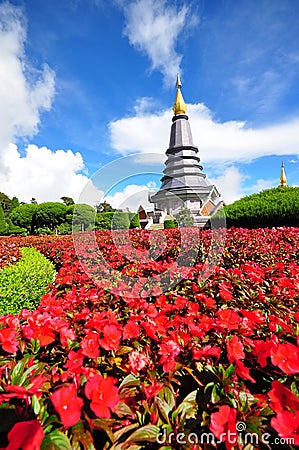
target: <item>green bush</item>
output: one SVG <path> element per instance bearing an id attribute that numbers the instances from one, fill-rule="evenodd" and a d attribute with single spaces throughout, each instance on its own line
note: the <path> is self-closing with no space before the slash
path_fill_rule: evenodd
<path id="1" fill-rule="evenodd" d="M 97 229 L 105 230 L 114 229 L 127 229 L 132 228 L 139 227 L 140 223 L 139 222 L 139 218 L 138 214 L 118 211 L 113 212 L 103 212 L 97 213 L 95 223 Z M 137 218 L 134 216 L 138 216 Z"/>
<path id="2" fill-rule="evenodd" d="M 67 222 L 64 222 L 60 225 L 59 225 L 57 229 L 58 233 L 58 234 L 63 235 L 71 234 L 72 232 L 72 224 Z"/>
<path id="3" fill-rule="evenodd" d="M 53 235 L 54 233 L 50 228 L 46 227 L 40 227 L 36 229 L 35 232 L 36 235 Z"/>
<path id="4" fill-rule="evenodd" d="M 101 213 L 97 213 L 95 221 L 96 229 L 105 230 L 110 230 L 112 227 L 112 220 L 114 213 L 115 212 L 99 212 Z"/>
<path id="5" fill-rule="evenodd" d="M 178 214 L 175 215 L 176 222 L 181 226 L 184 227 L 193 226 L 194 224 L 194 220 L 190 210 L 188 208 L 184 208 L 180 210 Z"/>
<path id="6" fill-rule="evenodd" d="M 240 199 L 232 204 L 224 206 L 224 213 L 226 217 L 226 222 L 228 227 L 240 227 L 252 229 L 257 228 L 288 226 L 299 226 L 299 187 L 276 187 L 276 188 L 265 190 L 259 193 L 250 195 Z M 217 218 L 220 213 L 219 211 L 213 218 L 217 221 Z"/>
<path id="7" fill-rule="evenodd" d="M 130 223 L 129 216 L 127 212 L 120 212 L 116 211 L 115 213 L 114 211 L 112 222 L 112 229 L 116 230 L 125 229 L 129 229 L 130 225 Z"/>
<path id="8" fill-rule="evenodd" d="M 177 222 L 173 219 L 166 219 L 164 222 L 164 229 L 177 228 Z"/>
<path id="9" fill-rule="evenodd" d="M 10 218 L 7 219 L 8 227 L 8 235 L 15 236 L 19 235 L 26 236 L 28 235 L 26 228 L 23 228 L 18 226 L 14 224 Z"/>
<path id="10" fill-rule="evenodd" d="M 8 225 L 5 219 L 5 217 L 3 209 L 0 203 L 0 235 L 6 235 L 8 231 Z"/>
<path id="11" fill-rule="evenodd" d="M 129 212 L 128 214 L 130 223 L 130 229 L 136 228 L 140 228 L 140 223 L 139 214 L 137 213 L 133 213 Z"/>
<path id="12" fill-rule="evenodd" d="M 21 248 L 22 257 L 19 261 L 4 268 L 0 272 L 0 315 L 11 314 L 17 314 L 22 308 L 26 308 L 32 310 L 36 308 L 39 304 L 42 296 L 46 291 L 47 286 L 53 282 L 55 271 L 53 264 L 46 258 L 36 250 L 32 248 Z"/>

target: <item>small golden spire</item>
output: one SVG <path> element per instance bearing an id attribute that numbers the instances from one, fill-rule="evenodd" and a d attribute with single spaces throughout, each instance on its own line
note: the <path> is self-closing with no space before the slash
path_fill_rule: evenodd
<path id="1" fill-rule="evenodd" d="M 287 186 L 287 180 L 284 168 L 284 164 L 283 161 L 281 167 L 280 182 L 280 186 Z"/>
<path id="2" fill-rule="evenodd" d="M 173 107 L 173 111 L 175 115 L 184 114 L 186 113 L 187 107 L 187 106 L 184 100 L 183 96 L 181 92 L 181 87 L 182 85 L 179 74 L 177 76 L 176 86 L 177 90 L 175 101 Z"/>

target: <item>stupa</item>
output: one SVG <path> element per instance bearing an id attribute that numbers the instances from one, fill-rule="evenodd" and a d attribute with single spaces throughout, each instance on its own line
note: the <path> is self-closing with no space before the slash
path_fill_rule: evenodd
<path id="1" fill-rule="evenodd" d="M 280 186 L 284 186 L 283 187 L 287 186 L 287 180 L 285 171 L 284 167 L 284 163 L 282 162 L 281 168 L 280 181 Z"/>
<path id="2" fill-rule="evenodd" d="M 203 172 L 203 168 L 200 162 L 199 152 L 198 148 L 194 145 L 188 116 L 186 115 L 187 107 L 181 91 L 182 84 L 178 74 L 176 84 L 176 96 L 173 108 L 174 115 L 172 121 L 169 146 L 166 152 L 167 159 L 165 163 L 164 175 L 161 179 L 161 186 L 159 191 L 149 196 L 149 201 L 154 204 L 155 211 L 161 211 L 169 214 L 174 215 L 182 209 L 187 208 L 190 210 L 194 221 L 194 225 L 203 226 L 208 222 L 210 218 L 223 204 L 216 186 L 210 183 L 207 177 Z"/>

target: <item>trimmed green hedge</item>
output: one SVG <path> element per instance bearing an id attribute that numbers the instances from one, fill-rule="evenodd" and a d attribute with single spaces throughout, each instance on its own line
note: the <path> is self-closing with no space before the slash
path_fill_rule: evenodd
<path id="1" fill-rule="evenodd" d="M 229 205 L 223 207 L 226 218 L 227 227 L 259 228 L 288 226 L 299 226 L 299 187 L 277 187 L 271 189 L 265 190 L 259 193 L 250 195 L 240 199 Z M 223 215 L 223 211 L 219 211 L 213 218 L 213 225 L 217 222 L 218 215 Z"/>
<path id="2" fill-rule="evenodd" d="M 130 223 L 130 229 L 136 228 L 140 228 L 140 223 L 139 214 L 137 213 L 133 213 L 129 212 L 128 214 Z"/>
<path id="3" fill-rule="evenodd" d="M 39 304 L 42 296 L 46 291 L 47 286 L 52 283 L 55 273 L 54 265 L 38 251 L 32 248 L 21 248 L 22 257 L 19 261 L 4 268 L 0 272 L 0 315 L 11 314 L 17 314 L 23 307 L 31 310 L 35 309 Z"/>
<path id="4" fill-rule="evenodd" d="M 136 213 L 124 212 L 120 212 L 116 211 L 114 212 L 105 212 L 97 213 L 95 222 L 96 226 L 96 229 L 106 230 L 115 229 L 120 229 L 139 228 L 140 226 L 139 215 Z"/>

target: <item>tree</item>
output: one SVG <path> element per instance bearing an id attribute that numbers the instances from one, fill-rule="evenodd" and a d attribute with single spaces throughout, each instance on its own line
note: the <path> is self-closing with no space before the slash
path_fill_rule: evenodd
<path id="1" fill-rule="evenodd" d="M 10 217 L 13 223 L 18 226 L 26 229 L 30 234 L 34 234 L 34 233 L 36 226 L 35 214 L 38 206 L 37 204 L 25 204 L 17 207 L 12 210 L 10 214 Z"/>
<path id="2" fill-rule="evenodd" d="M 8 231 L 8 225 L 5 219 L 5 217 L 3 209 L 1 203 L 0 206 L 0 235 L 6 235 Z"/>
<path id="3" fill-rule="evenodd" d="M 5 194 L 1 192 L 0 193 L 0 205 L 1 205 L 3 210 L 5 214 L 9 212 L 11 205 L 11 199 Z"/>
<path id="4" fill-rule="evenodd" d="M 114 212 L 115 210 L 110 204 L 105 201 L 96 205 L 96 209 L 98 213 L 105 212 Z"/>
<path id="5" fill-rule="evenodd" d="M 47 228 L 53 231 L 59 225 L 64 222 L 67 212 L 67 207 L 63 204 L 59 202 L 45 202 L 38 205 L 36 211 L 35 216 L 37 227 L 42 228 Z"/>
<path id="6" fill-rule="evenodd" d="M 95 219 L 96 213 L 95 209 L 91 206 L 87 204 L 76 204 L 73 210 L 73 214 L 72 221 L 75 226 L 74 228 L 83 231 L 89 227 L 94 225 L 95 223 Z"/>
<path id="7" fill-rule="evenodd" d="M 74 205 L 75 203 L 73 199 L 73 198 L 67 196 L 63 196 L 60 198 L 66 206 Z"/>
<path id="8" fill-rule="evenodd" d="M 182 208 L 175 216 L 175 218 L 179 226 L 187 227 L 188 226 L 193 226 L 194 224 L 194 220 L 189 209 L 187 208 Z"/>
<path id="9" fill-rule="evenodd" d="M 17 197 L 15 196 L 14 196 L 11 201 L 10 211 L 13 211 L 11 210 L 19 206 L 20 204 L 20 203 Z"/>

